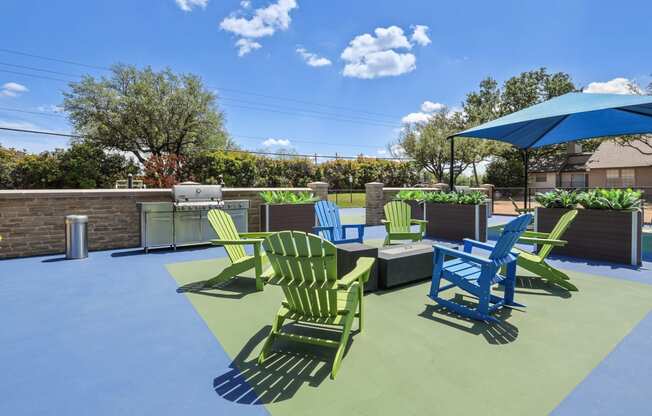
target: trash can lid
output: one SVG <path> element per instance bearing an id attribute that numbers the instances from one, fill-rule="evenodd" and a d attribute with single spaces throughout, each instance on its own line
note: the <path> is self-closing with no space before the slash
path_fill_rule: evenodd
<path id="1" fill-rule="evenodd" d="M 69 215 L 65 217 L 66 224 L 67 223 L 87 223 L 89 218 L 85 215 Z"/>

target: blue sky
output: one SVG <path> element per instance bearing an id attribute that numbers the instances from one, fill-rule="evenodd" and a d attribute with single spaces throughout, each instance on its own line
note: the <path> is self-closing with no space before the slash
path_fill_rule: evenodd
<path id="1" fill-rule="evenodd" d="M 593 90 L 618 91 L 627 80 L 647 85 L 652 68 L 652 27 L 649 23 L 652 7 L 647 1 L 471 1 L 328 0 L 151 0 L 57 1 L 3 0 L 0 6 L 0 125 L 68 132 L 71 127 L 53 109 L 61 103 L 66 82 L 25 76 L 23 73 L 68 80 L 81 73 L 100 75 L 106 71 L 5 52 L 9 50 L 104 67 L 120 62 L 199 74 L 221 97 L 217 104 L 225 111 L 228 130 L 243 148 L 272 150 L 287 143 L 301 153 L 381 156 L 388 143 L 396 139 L 401 120 L 412 112 L 412 120 L 422 118 L 442 104 L 454 110 L 483 77 L 492 76 L 501 81 L 520 72 L 545 66 L 550 70 L 569 72 L 578 86 L 591 86 Z M 0 132 L 0 144 L 35 151 L 66 146 L 64 138 Z M 34 71 L 16 65 L 61 72 L 65 75 Z M 8 108 L 48 114 L 19 113 Z"/>

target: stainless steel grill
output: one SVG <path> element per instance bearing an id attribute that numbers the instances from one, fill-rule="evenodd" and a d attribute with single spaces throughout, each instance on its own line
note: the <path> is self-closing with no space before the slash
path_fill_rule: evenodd
<path id="1" fill-rule="evenodd" d="M 195 244 L 205 244 L 218 237 L 207 220 L 208 211 L 212 209 L 221 209 L 227 211 L 233 218 L 239 232 L 248 232 L 247 211 L 249 207 L 249 200 L 222 200 L 222 187 L 218 185 L 203 185 L 192 183 L 184 183 L 173 187 L 173 202 L 140 203 L 141 219 L 141 244 L 146 252 L 149 248 L 158 247 L 174 247 Z"/>

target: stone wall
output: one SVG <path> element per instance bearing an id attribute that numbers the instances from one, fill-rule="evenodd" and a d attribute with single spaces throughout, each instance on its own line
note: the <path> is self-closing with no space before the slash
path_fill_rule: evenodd
<path id="1" fill-rule="evenodd" d="M 171 189 L 108 189 L 106 190 L 0 190 L 0 258 L 8 258 L 63 253 L 65 248 L 64 216 L 74 214 L 89 216 L 89 250 L 100 250 L 140 247 L 140 216 L 136 203 L 141 202 L 159 202 L 172 201 Z M 328 185 L 321 183 L 311 183 L 309 188 L 223 188 L 223 196 L 225 200 L 246 199 L 250 200 L 250 209 L 248 213 L 249 231 L 260 231 L 260 206 L 262 202 L 259 192 L 266 190 L 312 191 L 321 199 L 327 199 Z"/>

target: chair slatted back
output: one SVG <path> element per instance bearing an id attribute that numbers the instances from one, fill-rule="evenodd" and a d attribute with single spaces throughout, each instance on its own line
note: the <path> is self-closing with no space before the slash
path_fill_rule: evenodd
<path id="1" fill-rule="evenodd" d="M 553 229 L 549 234 L 549 239 L 560 240 L 563 235 L 574 220 L 578 214 L 578 210 L 571 210 L 563 215 L 559 220 Z M 549 244 L 542 244 L 537 254 L 542 258 L 546 258 L 550 253 L 554 247 L 553 245 Z"/>
<path id="2" fill-rule="evenodd" d="M 411 212 L 411 208 L 407 203 L 400 201 L 392 201 L 384 205 L 384 211 L 386 219 L 390 222 L 390 232 L 410 232 Z"/>
<path id="3" fill-rule="evenodd" d="M 330 201 L 320 201 L 315 204 L 315 210 L 319 225 L 326 227 L 333 227 L 333 237 L 336 241 L 342 239 L 341 230 L 341 224 L 338 206 Z M 322 232 L 323 237 L 328 238 L 331 236 L 326 232 Z"/>
<path id="4" fill-rule="evenodd" d="M 505 257 L 509 255 L 514 245 L 520 237 L 526 230 L 533 217 L 532 214 L 523 214 L 506 224 L 489 257 L 490 259 L 495 260 L 503 259 Z"/>
<path id="5" fill-rule="evenodd" d="M 334 317 L 337 313 L 337 250 L 335 245 L 314 235 L 296 231 L 282 231 L 266 238 L 263 242 L 263 246 L 267 254 L 274 272 L 274 277 L 270 280 L 270 284 L 277 284 L 282 287 L 290 310 L 303 315 L 316 318 L 327 318 Z"/>
<path id="6" fill-rule="evenodd" d="M 213 209 L 208 212 L 208 218 L 209 222 L 218 236 L 219 239 L 226 240 L 240 240 L 240 237 L 235 225 L 230 215 L 225 211 L 217 209 Z M 239 245 L 223 245 L 231 261 L 235 262 L 247 256 L 243 246 Z"/>

